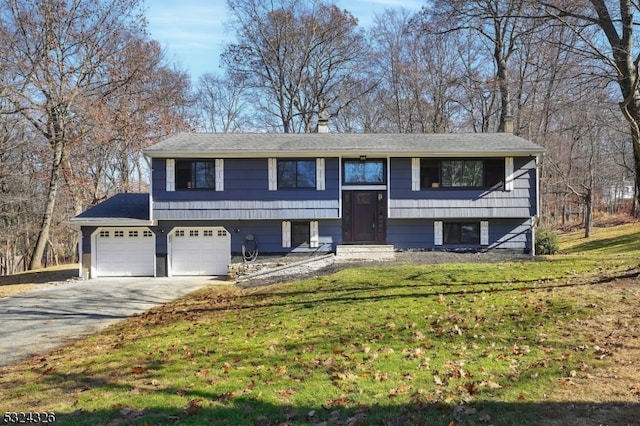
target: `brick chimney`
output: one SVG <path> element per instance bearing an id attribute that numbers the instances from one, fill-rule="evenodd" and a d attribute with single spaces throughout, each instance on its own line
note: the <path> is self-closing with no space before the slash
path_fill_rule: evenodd
<path id="1" fill-rule="evenodd" d="M 331 115 L 324 110 L 319 113 L 318 120 L 317 129 L 317 133 L 327 133 L 329 132 L 328 123 L 330 116 Z"/>

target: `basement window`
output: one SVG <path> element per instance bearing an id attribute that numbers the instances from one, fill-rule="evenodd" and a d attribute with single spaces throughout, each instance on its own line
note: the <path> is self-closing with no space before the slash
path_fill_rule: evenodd
<path id="1" fill-rule="evenodd" d="M 459 245 L 461 244 L 480 245 L 480 222 L 445 222 L 443 225 L 443 243 L 446 245 Z"/>
<path id="2" fill-rule="evenodd" d="M 310 224 L 308 221 L 304 222 L 297 222 L 293 221 L 295 222 L 291 222 L 291 242 L 294 247 L 305 246 L 309 246 L 310 234 Z"/>

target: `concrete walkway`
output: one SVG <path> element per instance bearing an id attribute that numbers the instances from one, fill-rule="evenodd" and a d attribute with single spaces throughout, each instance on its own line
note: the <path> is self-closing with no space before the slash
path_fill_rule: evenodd
<path id="1" fill-rule="evenodd" d="M 69 340 L 85 336 L 118 321 L 180 297 L 209 284 L 229 282 L 215 280 L 210 277 L 180 277 L 176 278 L 100 278 L 52 287 L 16 296 L 0 299 L 0 366 L 7 365 L 36 354 L 44 354 L 62 345 Z"/>

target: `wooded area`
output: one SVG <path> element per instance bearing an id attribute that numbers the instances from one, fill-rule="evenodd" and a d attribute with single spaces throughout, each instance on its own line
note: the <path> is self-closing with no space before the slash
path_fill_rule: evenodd
<path id="1" fill-rule="evenodd" d="M 640 95 L 638 87 L 639 50 L 634 29 L 640 10 L 636 2 L 593 0 L 433 0 L 417 14 L 393 8 L 378 16 L 373 26 L 364 29 L 349 11 L 322 0 L 228 0 L 230 41 L 222 55 L 222 72 L 207 74 L 192 83 L 188 74 L 166 58 L 161 46 L 148 36 L 142 0 L 0 0 L 0 107 L 0 274 L 75 259 L 78 235 L 66 222 L 74 215 L 116 193 L 146 191 L 148 174 L 140 150 L 181 129 L 220 132 L 314 132 L 320 112 L 329 113 L 332 132 L 482 132 L 511 131 L 548 149 L 541 166 L 541 224 L 555 226 L 582 223 L 588 235 L 595 214 L 635 214 L 640 180 Z"/>

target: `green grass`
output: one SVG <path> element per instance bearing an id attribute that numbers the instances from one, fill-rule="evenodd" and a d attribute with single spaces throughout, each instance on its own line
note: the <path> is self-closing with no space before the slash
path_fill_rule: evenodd
<path id="1" fill-rule="evenodd" d="M 569 235 L 561 237 L 564 254 L 528 262 L 489 264 L 408 265 L 350 268 L 328 276 L 248 290 L 227 286 L 211 286 L 174 303 L 112 326 L 104 332 L 62 350 L 11 368 L 0 380 L 0 398 L 14 411 L 54 410 L 59 424 L 358 424 L 539 424 L 540 416 L 564 408 L 547 397 L 559 386 L 608 365 L 610 358 L 593 356 L 602 342 L 597 330 L 580 330 L 580 324 L 603 313 L 617 302 L 599 292 L 595 283 L 637 267 L 640 251 L 640 228 L 636 226 L 583 241 Z"/>

